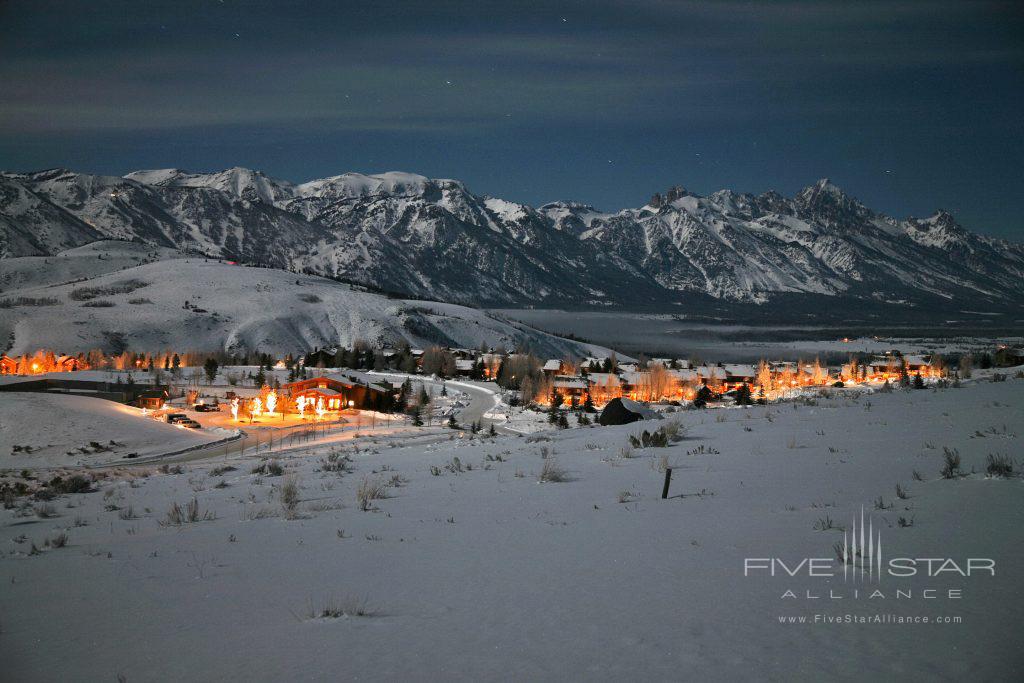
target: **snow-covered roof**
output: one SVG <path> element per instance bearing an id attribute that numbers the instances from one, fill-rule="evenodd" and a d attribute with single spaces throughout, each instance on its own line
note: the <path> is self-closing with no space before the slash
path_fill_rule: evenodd
<path id="1" fill-rule="evenodd" d="M 696 370 L 700 377 L 705 378 L 727 379 L 727 374 L 724 367 L 712 366 L 705 366 L 707 365 L 698 367 Z"/>
<path id="2" fill-rule="evenodd" d="M 561 369 L 561 361 L 557 359 L 550 359 L 545 362 L 543 369 L 545 371 L 557 371 Z"/>
<path id="3" fill-rule="evenodd" d="M 587 379 L 580 377 L 574 377 L 562 376 L 553 378 L 553 385 L 558 388 L 585 389 L 589 388 L 590 384 Z"/>
<path id="4" fill-rule="evenodd" d="M 464 359 L 456 359 L 456 370 L 471 370 L 474 368 L 475 364 L 474 360 Z"/>
<path id="5" fill-rule="evenodd" d="M 757 372 L 756 368 L 752 365 L 746 364 L 724 364 L 724 369 L 729 377 L 752 377 L 756 376 Z"/>

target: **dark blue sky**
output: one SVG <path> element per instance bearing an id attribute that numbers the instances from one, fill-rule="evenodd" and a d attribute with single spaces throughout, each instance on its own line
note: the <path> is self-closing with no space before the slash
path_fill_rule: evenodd
<path id="1" fill-rule="evenodd" d="M 64 165 L 77 170 L 119 174 L 135 169 L 173 166 L 199 171 L 240 165 L 298 182 L 348 171 L 404 170 L 465 180 L 473 191 L 536 204 L 574 198 L 608 210 L 637 205 L 674 183 L 703 194 L 725 187 L 753 192 L 775 189 L 788 195 L 825 176 L 873 208 L 901 217 L 946 208 L 977 232 L 1024 240 L 1020 200 L 1024 195 L 1024 3 L 951 2 L 706 3 L 653 0 L 562 2 L 216 2 L 52 2 L 0 1 L 0 168 L 19 171 Z"/>

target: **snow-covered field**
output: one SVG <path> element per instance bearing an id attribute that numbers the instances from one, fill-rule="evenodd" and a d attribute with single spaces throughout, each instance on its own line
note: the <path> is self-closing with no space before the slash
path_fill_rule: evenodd
<path id="1" fill-rule="evenodd" d="M 118 353 L 124 348 L 143 351 L 174 350 L 255 350 L 282 355 L 363 341 L 377 347 L 405 342 L 422 349 L 431 345 L 477 348 L 482 344 L 512 348 L 527 346 L 544 355 L 606 356 L 608 349 L 563 339 L 514 321 L 500 319 L 473 308 L 437 302 L 394 299 L 322 278 L 271 269 L 238 266 L 214 260 L 153 251 L 154 262 L 134 244 L 102 242 L 54 256 L 5 259 L 3 290 L 0 295 L 0 338 L 11 341 L 11 355 L 47 348 L 70 353 L 99 348 Z"/>
<path id="2" fill-rule="evenodd" d="M 669 421 L 485 439 L 452 435 L 414 442 L 363 438 L 344 445 L 351 472 L 327 471 L 329 445 L 285 456 L 283 476 L 254 475 L 252 458 L 189 464 L 180 475 L 140 469 L 136 477 L 101 480 L 96 493 L 65 496 L 51 502 L 58 517 L 38 517 L 31 506 L 0 511 L 4 547 L 0 567 L 0 642 L 4 646 L 3 677 L 12 680 L 335 680 L 624 680 L 866 680 L 1021 680 L 1024 664 L 1018 641 L 1024 607 L 1018 598 L 1024 575 L 1024 480 L 986 477 L 986 455 L 1002 453 L 1018 459 L 1024 430 L 1024 379 L 977 381 L 960 388 L 856 395 L 849 391 L 798 403 L 678 413 L 686 438 L 665 448 L 626 449 L 628 436 Z M 744 574 L 744 558 L 832 558 L 843 531 L 864 507 L 888 557 L 994 558 L 996 574 L 887 577 L 875 585 L 822 577 Z M 779 618 L 817 615 L 960 617 L 963 623 L 871 624 L 779 623 Z M 169 508 L 195 498 L 199 522 L 167 525 Z M 945 449 L 958 449 L 966 476 L 943 480 L 939 475 Z M 387 495 L 360 509 L 356 492 L 366 482 L 383 484 Z M 661 500 L 662 457 L 674 467 L 669 500 Z M 551 465 L 565 470 L 567 481 L 537 481 Z M 286 515 L 290 481 L 298 486 L 295 510 Z M 325 608 L 351 616 L 322 617 Z M 868 585 L 886 596 L 866 598 Z"/>
<path id="3" fill-rule="evenodd" d="M 119 461 L 131 454 L 141 457 L 195 447 L 226 438 L 228 434 L 222 430 L 213 431 L 184 429 L 148 418 L 139 409 L 103 399 L 63 394 L 4 392 L 0 394 L 0 469 L 25 469 L 100 465 Z"/>
<path id="4" fill-rule="evenodd" d="M 828 324 L 796 326 L 720 324 L 687 322 L 672 314 L 635 313 L 626 311 L 584 312 L 547 309 L 501 309 L 493 313 L 556 333 L 569 334 L 622 351 L 687 358 L 698 358 L 713 362 L 755 362 L 761 359 L 795 360 L 799 357 L 845 358 L 850 353 L 882 353 L 897 349 L 906 354 L 931 353 L 992 352 L 998 342 L 1017 346 L 1024 340 L 1021 336 L 985 334 L 983 324 L 976 325 L 972 334 L 963 333 L 963 319 L 943 337 L 922 336 L 921 331 L 895 321 L 893 330 L 884 326 L 867 336 L 843 337 L 850 334 L 849 329 Z"/>

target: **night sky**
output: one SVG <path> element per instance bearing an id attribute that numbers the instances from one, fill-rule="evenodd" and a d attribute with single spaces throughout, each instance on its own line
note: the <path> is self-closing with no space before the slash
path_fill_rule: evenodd
<path id="1" fill-rule="evenodd" d="M 338 173 L 401 170 L 464 180 L 473 191 L 532 204 L 570 198 L 608 210 L 643 204 L 652 194 L 676 183 L 702 194 L 726 187 L 751 193 L 774 189 L 788 195 L 825 176 L 871 207 L 903 218 L 945 208 L 977 232 L 1024 240 L 1024 3 L 947 2 L 705 3 L 650 0 L 565 2 L 238 2 L 133 2 L 8 0 L 0 3 L 0 169 L 26 171 L 62 165 L 80 171 L 120 174 L 139 168 L 179 167 L 200 172 L 244 165 L 296 182 Z"/>

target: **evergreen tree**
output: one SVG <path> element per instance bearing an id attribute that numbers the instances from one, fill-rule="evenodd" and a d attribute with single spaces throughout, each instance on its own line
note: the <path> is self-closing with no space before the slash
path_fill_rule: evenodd
<path id="1" fill-rule="evenodd" d="M 493 423 L 489 426 L 489 430 L 488 432 L 489 436 L 493 437 L 496 436 L 496 431 Z"/>
<path id="2" fill-rule="evenodd" d="M 216 378 L 218 372 L 219 366 L 218 362 L 215 358 L 211 356 L 204 361 L 204 370 L 209 384 L 213 384 Z"/>
<path id="3" fill-rule="evenodd" d="M 454 414 L 449 416 L 448 425 L 449 429 L 459 429 L 459 425 L 456 421 Z"/>
<path id="4" fill-rule="evenodd" d="M 258 372 L 255 377 L 254 385 L 259 388 L 261 388 L 265 385 L 266 381 L 266 377 L 263 366 L 259 366 Z"/>
<path id="5" fill-rule="evenodd" d="M 412 423 L 414 427 L 415 426 L 423 426 L 423 422 L 421 414 L 421 408 L 418 406 L 414 406 L 412 415 L 413 419 Z"/>
<path id="6" fill-rule="evenodd" d="M 713 394 L 707 385 L 702 385 L 700 389 L 697 392 L 692 404 L 696 408 L 705 408 L 708 402 L 713 398 Z"/>
<path id="7" fill-rule="evenodd" d="M 584 412 L 589 413 L 595 413 L 596 409 L 593 402 L 592 397 L 589 391 L 587 391 L 583 405 Z"/>
<path id="8" fill-rule="evenodd" d="M 565 412 L 559 412 L 557 422 L 557 426 L 561 429 L 565 429 L 569 427 L 569 426 Z"/>
<path id="9" fill-rule="evenodd" d="M 551 424 L 557 424 L 558 422 L 559 408 L 563 402 L 561 395 L 553 388 L 550 394 L 549 401 L 548 422 Z"/>
<path id="10" fill-rule="evenodd" d="M 751 390 L 745 382 L 737 389 L 736 398 L 736 403 L 739 405 L 748 405 L 752 404 Z"/>
<path id="11" fill-rule="evenodd" d="M 925 384 L 920 373 L 915 373 L 913 381 L 913 389 L 925 389 Z"/>

